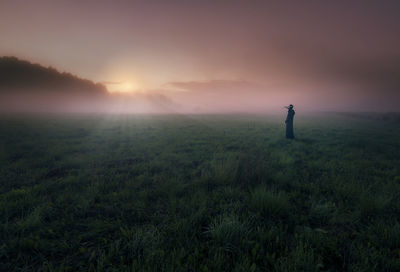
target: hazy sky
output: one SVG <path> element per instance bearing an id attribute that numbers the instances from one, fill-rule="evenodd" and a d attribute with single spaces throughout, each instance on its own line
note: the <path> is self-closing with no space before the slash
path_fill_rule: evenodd
<path id="1" fill-rule="evenodd" d="M 48 66 L 99 82 L 107 83 L 108 90 L 130 92 L 134 94 L 160 96 L 184 109 L 194 109 L 200 111 L 260 111 L 279 108 L 291 103 L 303 110 L 398 110 L 400 98 L 400 1 L 223 1 L 192 0 L 126 1 L 73 0 L 63 1 L 32 1 L 0 0 L 0 55 L 12 55 Z"/>

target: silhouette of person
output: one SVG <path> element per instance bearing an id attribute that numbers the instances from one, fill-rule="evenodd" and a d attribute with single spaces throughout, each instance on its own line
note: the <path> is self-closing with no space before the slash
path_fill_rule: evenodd
<path id="1" fill-rule="evenodd" d="M 290 139 L 294 139 L 293 122 L 294 117 L 295 113 L 294 109 L 293 111 L 293 106 L 291 103 L 288 107 L 284 107 L 288 109 L 288 112 L 287 117 L 285 121 L 286 125 L 286 138 Z"/>

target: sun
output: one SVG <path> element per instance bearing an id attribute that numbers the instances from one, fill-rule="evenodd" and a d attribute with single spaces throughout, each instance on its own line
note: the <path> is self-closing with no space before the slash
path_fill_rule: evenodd
<path id="1" fill-rule="evenodd" d="M 132 82 L 125 82 L 121 84 L 120 83 L 118 87 L 120 92 L 132 92 L 134 90 L 134 86 Z"/>
<path id="2" fill-rule="evenodd" d="M 138 85 L 131 81 L 120 81 L 122 82 L 117 82 L 107 83 L 107 88 L 110 93 L 133 93 L 138 89 Z"/>

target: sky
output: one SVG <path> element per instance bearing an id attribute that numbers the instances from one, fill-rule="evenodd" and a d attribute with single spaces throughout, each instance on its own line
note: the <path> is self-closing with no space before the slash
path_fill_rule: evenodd
<path id="1" fill-rule="evenodd" d="M 397 111 L 400 98 L 400 1 L 285 1 L 220 1 L 216 0 L 112 1 L 95 0 L 37 1 L 0 0 L 0 56 L 14 56 L 47 66 L 51 66 L 106 85 L 110 92 L 128 96 L 138 104 L 160 102 L 171 111 L 194 112 L 262 112 L 282 110 L 284 105 L 293 104 L 300 111 Z"/>

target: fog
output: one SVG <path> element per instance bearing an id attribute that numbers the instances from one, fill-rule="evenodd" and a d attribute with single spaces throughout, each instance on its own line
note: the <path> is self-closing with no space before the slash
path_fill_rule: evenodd
<path id="1" fill-rule="evenodd" d="M 376 99 L 371 103 L 371 97 L 364 96 L 360 97 L 349 94 L 345 96 L 331 95 L 327 92 L 319 91 L 319 96 L 317 91 L 309 90 L 303 90 L 297 95 L 283 88 L 276 91 L 266 92 L 262 90 L 260 86 L 252 86 L 245 82 L 239 84 L 223 82 L 203 83 L 189 82 L 184 90 L 154 90 L 129 94 L 123 93 L 108 93 L 95 96 L 80 94 L 76 90 L 63 93 L 49 91 L 31 92 L 27 90 L 0 94 L 0 112 L 35 112 L 96 113 L 119 114 L 119 113 L 138 114 L 154 113 L 159 114 L 207 114 L 218 113 L 222 114 L 241 113 L 247 113 L 264 114 L 282 112 L 284 106 L 293 104 L 298 111 L 305 112 L 321 111 L 368 112 L 376 111 L 381 112 L 393 111 L 397 110 L 396 100 L 384 99 L 380 101 Z M 222 85 L 231 85 L 230 88 L 223 89 Z M 211 89 L 205 85 L 212 85 Z"/>

